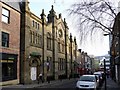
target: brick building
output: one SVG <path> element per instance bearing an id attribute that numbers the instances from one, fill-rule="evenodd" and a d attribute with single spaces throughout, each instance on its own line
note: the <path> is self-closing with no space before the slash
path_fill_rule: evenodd
<path id="1" fill-rule="evenodd" d="M 52 7 L 47 16 L 45 15 L 44 10 L 41 10 L 41 14 L 40 17 L 36 16 L 35 14 L 30 11 L 29 4 L 28 0 L 25 0 L 25 2 L 4 2 L 4 0 L 0 2 L 1 11 L 0 9 L 0 36 L 1 40 L 0 51 L 0 59 L 2 75 L 0 76 L 2 81 L 1 82 L 3 85 L 8 84 L 17 84 L 19 83 L 28 84 L 36 82 L 39 74 L 42 73 L 44 81 L 64 78 L 73 77 L 76 72 L 75 66 L 75 62 L 78 58 L 77 51 L 77 45 L 75 36 L 74 39 L 71 33 L 69 36 L 69 29 L 65 20 L 62 19 L 62 15 L 60 14 L 57 16 L 53 6 Z M 84 57 L 82 58 L 85 59 L 85 55 L 81 53 L 80 57 Z M 82 61 L 83 67 L 85 66 L 84 64 L 84 60 L 80 60 Z"/>
<path id="2" fill-rule="evenodd" d="M 29 3 L 26 1 L 21 4 L 22 9 L 21 22 L 21 29 L 20 52 L 20 83 L 29 84 L 37 81 L 37 78 L 40 73 L 42 73 L 44 81 L 57 79 L 66 78 L 70 76 L 72 77 L 74 73 L 74 61 L 76 60 L 76 56 L 77 46 L 76 39 L 75 37 L 73 41 L 73 38 L 71 33 L 70 36 L 68 31 L 69 29 L 65 20 L 62 19 L 62 15 L 60 13 L 58 17 L 57 17 L 56 13 L 54 10 L 53 5 L 47 16 L 46 16 L 43 9 L 42 11 L 41 9 L 41 13 L 40 17 L 36 16 L 35 14 L 31 12 L 29 7 Z"/>
<path id="3" fill-rule="evenodd" d="M 2 0 L 0 2 L 0 70 L 1 68 L 0 82 L 2 85 L 9 84 L 15 84 L 19 83 L 19 57 L 20 53 L 19 55 L 20 47 L 20 10 L 19 3 L 17 2 L 13 3 L 9 2 L 4 2 L 6 1 Z"/>

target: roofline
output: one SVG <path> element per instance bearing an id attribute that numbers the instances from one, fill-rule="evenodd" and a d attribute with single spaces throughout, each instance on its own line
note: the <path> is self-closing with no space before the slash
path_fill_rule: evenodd
<path id="1" fill-rule="evenodd" d="M 21 13 L 21 11 L 20 11 L 15 8 L 14 8 L 8 4 L 2 1 L 0 1 L 1 2 L 6 5 L 18 12 Z"/>

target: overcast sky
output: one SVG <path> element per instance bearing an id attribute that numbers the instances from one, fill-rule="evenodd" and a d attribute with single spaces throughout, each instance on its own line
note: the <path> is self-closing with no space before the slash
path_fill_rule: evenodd
<path id="1" fill-rule="evenodd" d="M 98 56 L 106 54 L 108 54 L 109 48 L 109 40 L 108 36 L 103 38 L 102 40 L 96 40 L 95 43 L 90 43 L 92 42 L 87 43 L 87 45 L 80 46 L 79 43 L 79 37 L 76 31 L 78 29 L 76 28 L 75 27 L 74 21 L 73 23 L 71 18 L 70 20 L 70 16 L 69 18 L 68 15 L 66 11 L 66 9 L 70 8 L 70 5 L 78 1 L 79 0 L 41 0 L 43 1 L 37 0 L 29 0 L 30 2 L 29 7 L 30 5 L 30 10 L 36 15 L 40 17 L 41 11 L 42 13 L 42 9 L 44 9 L 46 15 L 48 14 L 51 8 L 51 5 L 54 5 L 54 10 L 55 10 L 57 15 L 60 13 L 62 13 L 62 18 L 64 19 L 65 17 L 68 24 L 69 30 L 69 32 L 73 35 L 77 37 L 78 48 L 82 49 L 82 51 L 84 51 L 88 53 L 89 55 L 93 54 L 92 55 Z"/>

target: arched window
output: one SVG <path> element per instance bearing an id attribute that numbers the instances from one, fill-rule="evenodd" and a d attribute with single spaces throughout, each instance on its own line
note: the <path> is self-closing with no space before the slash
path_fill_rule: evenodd
<path id="1" fill-rule="evenodd" d="M 60 70 L 60 58 L 58 58 L 58 70 Z"/>
<path id="2" fill-rule="evenodd" d="M 37 33 L 35 33 L 35 44 L 37 44 L 38 38 L 37 37 Z"/>
<path id="3" fill-rule="evenodd" d="M 58 39 L 58 52 L 61 52 L 60 47 L 60 39 Z"/>
<path id="4" fill-rule="evenodd" d="M 33 32 L 32 36 L 33 34 L 33 43 L 35 43 L 35 33 Z"/>
<path id="5" fill-rule="evenodd" d="M 41 48 L 42 46 L 42 35 L 39 35 L 39 44 Z"/>
<path id="6" fill-rule="evenodd" d="M 33 19 L 32 24 L 33 28 L 35 24 L 34 20 Z"/>
<path id="7" fill-rule="evenodd" d="M 50 50 L 51 50 L 51 34 L 49 33 L 47 33 L 47 49 Z"/>
<path id="8" fill-rule="evenodd" d="M 30 43 L 32 43 L 32 31 L 30 31 Z"/>
<path id="9" fill-rule="evenodd" d="M 66 52 L 65 51 L 65 48 L 64 41 L 62 43 L 62 53 Z"/>

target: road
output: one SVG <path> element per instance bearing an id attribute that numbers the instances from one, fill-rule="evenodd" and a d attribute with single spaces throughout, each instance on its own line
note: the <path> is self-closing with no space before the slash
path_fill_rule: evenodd
<path id="1" fill-rule="evenodd" d="M 75 86 L 76 82 L 77 79 L 69 79 L 71 80 L 67 80 L 59 81 L 53 84 L 51 83 L 45 85 L 32 88 L 21 88 L 23 87 L 17 88 L 4 88 L 1 90 L 45 90 L 43 89 L 48 90 L 65 90 L 63 89 L 67 90 L 68 87 L 69 89 L 70 90 L 75 90 Z"/>
<path id="2" fill-rule="evenodd" d="M 8 88 L 10 89 L 6 88 L 2 89 L 3 90 L 75 90 L 75 87 L 77 79 L 71 79 L 73 80 L 69 80 L 63 81 L 65 80 L 57 82 L 53 84 L 49 83 L 51 84 L 42 85 L 44 86 L 39 86 L 32 88 Z M 101 88 L 97 89 L 100 90 L 100 89 Z"/>
<path id="3" fill-rule="evenodd" d="M 39 88 L 60 88 L 58 89 L 62 88 L 60 89 L 67 88 L 72 88 L 74 90 L 75 88 L 76 80 L 68 82 L 61 81 L 60 83 L 57 83 L 53 85 L 49 85 L 41 87 L 36 87 Z"/>

